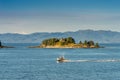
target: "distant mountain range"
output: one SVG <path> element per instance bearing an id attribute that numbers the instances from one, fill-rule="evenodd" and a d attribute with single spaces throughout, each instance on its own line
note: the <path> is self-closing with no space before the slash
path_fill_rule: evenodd
<path id="1" fill-rule="evenodd" d="M 25 34 L 21 34 L 11 33 L 0 34 L 0 40 L 4 43 L 41 43 L 41 41 L 45 39 L 50 38 L 56 37 L 57 38 L 72 37 L 74 38 L 76 42 L 87 40 L 92 40 L 96 42 L 103 43 L 120 43 L 120 32 L 108 31 L 100 30 L 96 31 L 92 30 L 77 30 L 79 31 L 71 32 L 73 31 L 65 32 L 56 32 L 52 33 L 44 32 L 38 32 L 30 34 L 26 34 L 25 36 Z"/>

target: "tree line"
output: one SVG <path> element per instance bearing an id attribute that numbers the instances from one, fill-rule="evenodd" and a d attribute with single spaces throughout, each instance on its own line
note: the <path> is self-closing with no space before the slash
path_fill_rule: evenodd
<path id="1" fill-rule="evenodd" d="M 49 46 L 53 46 L 57 44 L 62 45 L 75 44 L 76 44 L 74 38 L 70 37 L 66 38 L 60 38 L 62 39 L 54 38 L 46 39 L 42 41 L 42 45 Z M 89 41 L 85 40 L 84 42 L 81 41 L 77 44 L 81 45 L 85 45 L 89 47 L 92 46 L 99 47 L 99 44 L 97 43 L 93 43 L 95 42 L 91 40 Z"/>
<path id="2" fill-rule="evenodd" d="M 75 44 L 75 40 L 71 37 L 67 37 L 69 38 L 60 38 L 62 39 L 54 38 L 46 39 L 42 41 L 42 45 L 49 46 L 47 45 L 51 46 L 49 45 L 53 46 L 57 44 L 57 43 L 61 45 L 67 45 L 71 43 Z"/>

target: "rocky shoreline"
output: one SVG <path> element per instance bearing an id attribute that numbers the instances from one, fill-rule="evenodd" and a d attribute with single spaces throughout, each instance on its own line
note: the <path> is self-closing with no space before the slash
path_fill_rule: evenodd
<path id="1" fill-rule="evenodd" d="M 81 47 L 82 46 L 31 46 L 28 48 L 104 48 L 102 47 L 97 47 L 93 46 L 89 47 L 85 46 Z"/>
<path id="2" fill-rule="evenodd" d="M 15 47 L 9 46 L 0 46 L 0 48 L 13 48 Z"/>
<path id="3" fill-rule="evenodd" d="M 0 40 L 0 48 L 15 48 L 11 46 L 3 46 Z"/>

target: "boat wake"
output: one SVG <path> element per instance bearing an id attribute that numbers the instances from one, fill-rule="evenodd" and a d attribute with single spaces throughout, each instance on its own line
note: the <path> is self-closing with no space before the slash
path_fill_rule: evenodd
<path id="1" fill-rule="evenodd" d="M 103 59 L 105 60 L 66 60 L 62 62 L 120 62 L 120 59 L 105 59 L 107 60 Z"/>

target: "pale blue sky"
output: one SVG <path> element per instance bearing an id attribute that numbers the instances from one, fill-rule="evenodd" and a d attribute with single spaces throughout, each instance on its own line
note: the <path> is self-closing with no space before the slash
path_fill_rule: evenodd
<path id="1" fill-rule="evenodd" d="M 120 33 L 120 0 L 0 0 L 0 33 L 9 33 L 7 32 L 14 33 L 12 32 L 19 33 L 24 33 L 43 32 L 56 32 L 73 31 L 89 29 L 98 30 L 106 30 L 119 31 Z"/>

